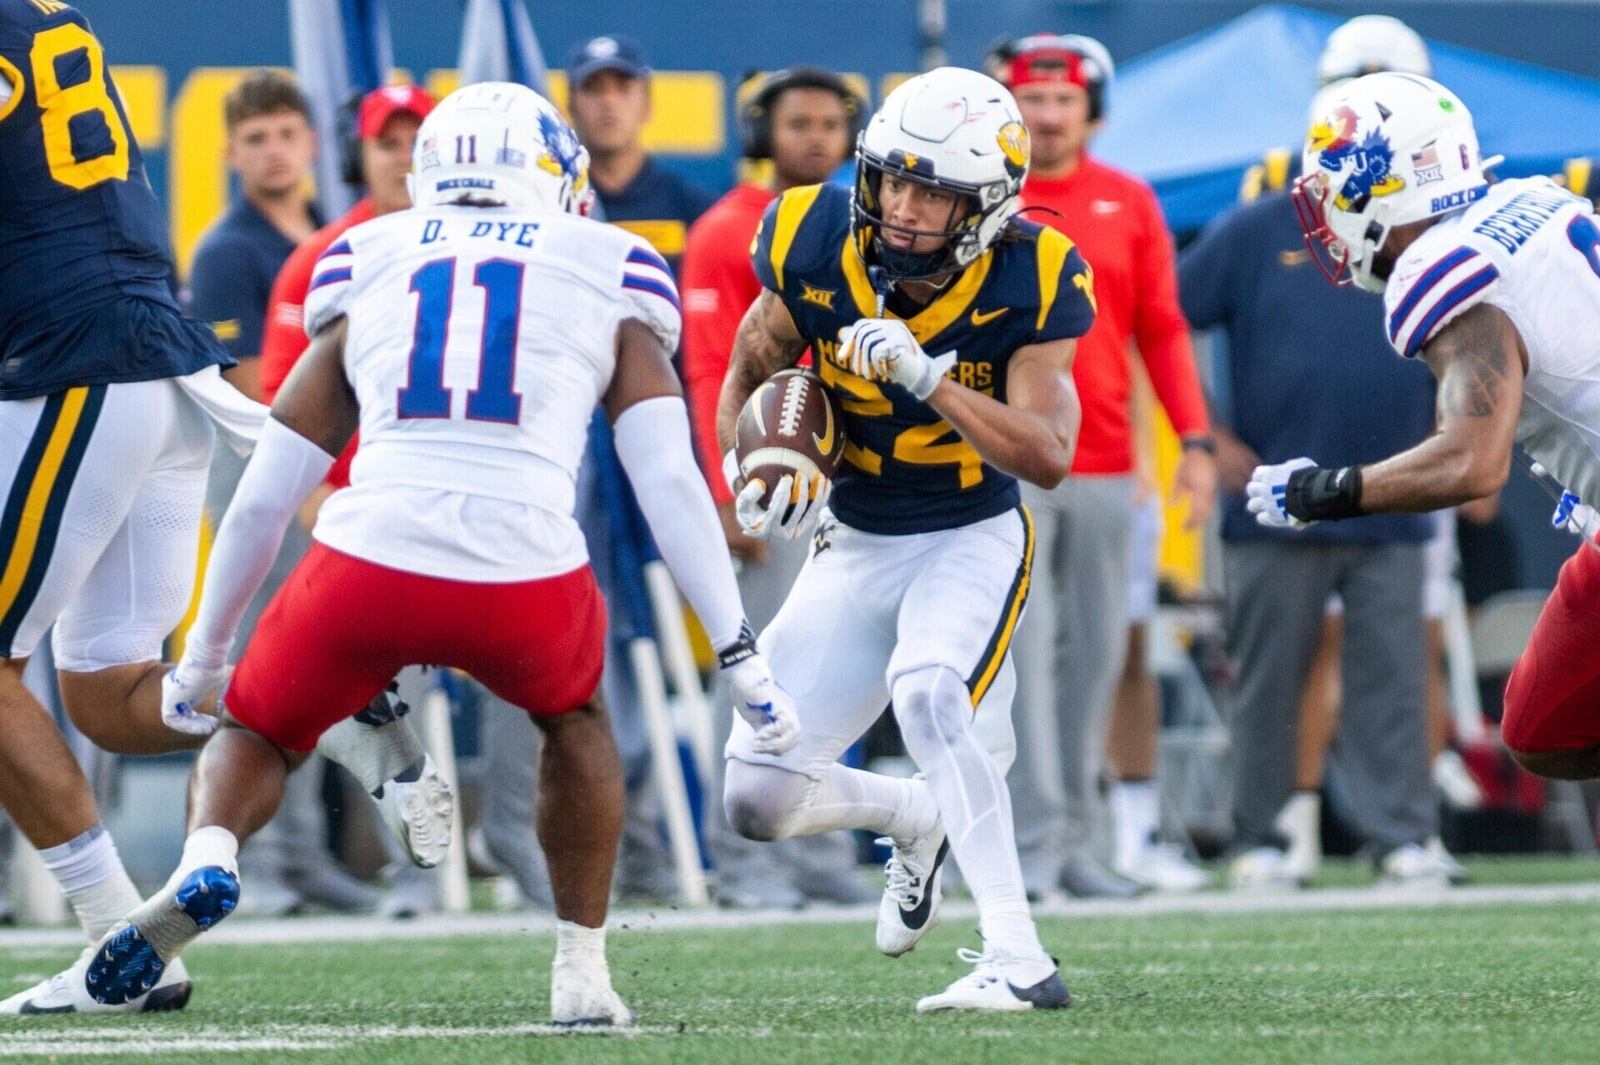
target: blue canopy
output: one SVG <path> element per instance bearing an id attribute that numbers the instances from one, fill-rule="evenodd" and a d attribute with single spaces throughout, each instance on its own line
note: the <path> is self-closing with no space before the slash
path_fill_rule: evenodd
<path id="1" fill-rule="evenodd" d="M 1130 61 L 1117 74 L 1106 130 L 1092 146 L 1098 157 L 1141 175 L 1155 187 L 1171 227 L 1177 232 L 1193 231 L 1235 201 L 1243 172 L 1273 147 L 1298 146 L 1309 121 L 1307 111 L 1315 89 L 1315 67 L 1326 37 L 1343 21 L 1342 17 L 1280 4 L 1259 7 L 1215 29 L 1185 39 Z M 1484 155 L 1504 154 L 1506 161 L 1496 172 L 1505 177 L 1558 172 L 1569 157 L 1600 154 L 1600 81 L 1446 44 L 1428 41 L 1436 79 L 1452 89 L 1473 113 Z"/>

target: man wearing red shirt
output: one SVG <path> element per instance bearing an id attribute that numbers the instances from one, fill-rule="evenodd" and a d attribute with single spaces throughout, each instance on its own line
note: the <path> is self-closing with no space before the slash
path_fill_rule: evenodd
<path id="1" fill-rule="evenodd" d="M 751 625 L 759 632 L 775 616 L 807 555 L 809 542 L 762 541 L 743 535 L 733 512 L 733 501 L 723 476 L 715 422 L 717 406 L 739 322 L 762 289 L 750 262 L 750 247 L 767 204 L 786 188 L 825 182 L 850 154 L 859 122 L 860 102 L 837 74 L 813 67 L 797 67 L 764 77 L 740 106 L 741 155 L 749 161 L 771 161 L 771 184 L 743 181 L 705 212 L 689 231 L 680 280 L 684 314 L 684 371 L 697 444 L 731 549 L 737 554 L 740 589 Z M 719 802 L 707 832 L 718 868 L 717 893 L 722 905 L 748 908 L 801 906 L 808 898 L 836 902 L 866 902 L 878 897 L 853 876 L 853 843 L 841 833 L 808 837 L 774 845 L 748 842 L 723 825 Z M 721 796 L 722 763 L 718 761 L 708 795 Z M 732 724 L 731 715 L 718 716 L 724 743 Z"/>
<path id="2" fill-rule="evenodd" d="M 1032 140 L 1032 162 L 1022 190 L 1024 209 L 1073 238 L 1093 270 L 1098 312 L 1093 329 L 1079 341 L 1073 373 L 1084 412 L 1071 476 L 1053 492 L 1022 487 L 1038 529 L 1034 587 L 1054 594 L 1036 594 L 1015 648 L 1019 669 L 1019 746 L 1036 754 L 1019 760 L 1011 775 L 1019 848 L 1029 891 L 1043 893 L 1060 885 L 1075 895 L 1130 895 L 1139 887 L 1105 869 L 1090 851 L 1106 818 L 1098 795 L 1113 691 L 1127 651 L 1130 532 L 1134 516 L 1135 466 L 1130 404 L 1132 373 L 1127 344 L 1136 342 L 1155 392 L 1184 445 L 1175 490 L 1189 502 L 1188 526 L 1200 526 L 1209 516 L 1216 481 L 1205 404 L 1177 294 L 1173 246 L 1153 192 L 1144 182 L 1089 158 L 1084 147 L 1102 119 L 1113 64 L 1103 46 L 1088 37 L 1040 35 L 1004 42 L 987 56 L 986 69 L 1015 95 Z M 1150 719 L 1136 730 L 1146 742 L 1117 753 L 1122 778 L 1152 801 L 1156 720 Z"/>

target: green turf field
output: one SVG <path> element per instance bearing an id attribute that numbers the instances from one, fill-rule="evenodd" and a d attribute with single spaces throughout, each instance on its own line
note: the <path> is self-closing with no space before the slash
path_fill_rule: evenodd
<path id="1" fill-rule="evenodd" d="M 611 954 L 616 986 L 641 1018 L 633 1035 L 556 1035 L 543 1028 L 552 940 L 542 935 L 271 945 L 199 944 L 187 955 L 198 990 L 183 1014 L 0 1023 L 0 1057 L 162 1062 L 303 1060 L 333 1062 L 678 1062 L 696 1065 L 803 1062 L 958 1065 L 969 1062 L 1218 1063 L 1555 1063 L 1600 1061 L 1600 905 L 1571 902 L 1277 913 L 1051 917 L 1041 922 L 1047 944 L 1059 953 L 1076 1001 L 1070 1010 L 1036 1014 L 917 1016 L 914 1002 L 964 972 L 953 950 L 977 942 L 969 920 L 950 920 L 908 957 L 893 962 L 874 953 L 869 923 L 612 933 Z M 7 947 L 0 938 L 0 986 L 9 990 L 71 961 L 70 948 Z M 1544 868 L 1552 880 L 1594 875 L 1594 863 L 1555 863 Z M 1488 877 L 1518 882 L 1510 864 Z"/>

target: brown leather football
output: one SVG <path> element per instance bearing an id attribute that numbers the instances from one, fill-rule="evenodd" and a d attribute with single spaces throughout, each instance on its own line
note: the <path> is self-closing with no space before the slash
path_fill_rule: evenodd
<path id="1" fill-rule="evenodd" d="M 747 482 L 759 480 L 766 486 L 760 501 L 764 507 L 770 502 L 770 490 L 786 475 L 795 474 L 799 491 L 813 492 L 818 473 L 832 480 L 842 463 L 844 446 L 842 419 L 820 376 L 810 369 L 792 368 L 773 375 L 752 394 L 741 411 L 737 422 L 736 455 L 740 470 Z"/>

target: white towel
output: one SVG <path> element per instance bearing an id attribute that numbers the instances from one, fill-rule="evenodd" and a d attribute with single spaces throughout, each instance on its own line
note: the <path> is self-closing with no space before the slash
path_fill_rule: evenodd
<path id="1" fill-rule="evenodd" d="M 219 368 L 213 365 L 201 371 L 176 379 L 178 384 L 223 431 L 230 445 L 241 455 L 249 455 L 259 437 L 269 413 L 268 407 L 249 398 L 222 377 Z"/>

